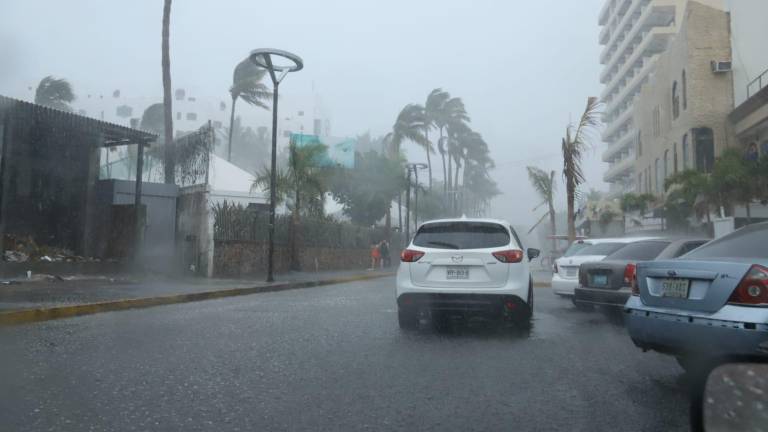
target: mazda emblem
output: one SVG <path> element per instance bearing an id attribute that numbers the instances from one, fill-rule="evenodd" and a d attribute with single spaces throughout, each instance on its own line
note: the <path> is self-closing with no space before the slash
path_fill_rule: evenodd
<path id="1" fill-rule="evenodd" d="M 454 263 L 459 263 L 463 262 L 463 256 L 455 255 L 457 256 L 452 256 L 451 258 Z"/>
<path id="2" fill-rule="evenodd" d="M 669 275 L 667 276 L 673 277 L 677 276 L 677 272 L 674 270 L 668 270 L 667 274 Z"/>

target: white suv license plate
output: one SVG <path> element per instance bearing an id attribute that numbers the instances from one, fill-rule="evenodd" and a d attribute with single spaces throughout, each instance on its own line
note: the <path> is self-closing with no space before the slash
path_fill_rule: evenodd
<path id="1" fill-rule="evenodd" d="M 446 279 L 451 280 L 465 280 L 469 279 L 469 268 L 463 267 L 453 267 L 446 270 Z"/>
<path id="2" fill-rule="evenodd" d="M 690 283 L 690 279 L 662 279 L 662 294 L 664 297 L 677 298 L 688 298 Z"/>

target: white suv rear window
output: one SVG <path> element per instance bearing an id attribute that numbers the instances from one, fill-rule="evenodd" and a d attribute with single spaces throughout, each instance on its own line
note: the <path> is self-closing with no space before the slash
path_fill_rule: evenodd
<path id="1" fill-rule="evenodd" d="M 480 249 L 506 246 L 510 244 L 510 234 L 504 226 L 495 223 L 479 222 L 437 222 L 424 225 L 418 231 L 413 241 L 414 245 L 427 248 L 444 249 Z"/>

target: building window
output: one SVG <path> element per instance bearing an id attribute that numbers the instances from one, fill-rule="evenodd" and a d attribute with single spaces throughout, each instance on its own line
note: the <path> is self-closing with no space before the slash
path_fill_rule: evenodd
<path id="1" fill-rule="evenodd" d="M 678 150 L 677 145 L 675 142 L 673 145 L 673 173 L 677 175 L 678 169 Z"/>
<path id="2" fill-rule="evenodd" d="M 688 135 L 687 133 L 683 135 L 682 144 L 682 160 L 683 170 L 687 170 L 689 167 L 689 152 Z"/>
<path id="3" fill-rule="evenodd" d="M 177 120 L 181 120 L 182 118 L 182 114 L 181 112 L 177 112 L 176 120 L 177 118 Z"/>
<path id="4" fill-rule="evenodd" d="M 682 104 L 683 110 L 687 110 L 687 77 L 686 72 L 684 69 L 682 72 L 682 82 L 681 80 L 682 88 Z"/>
<path id="5" fill-rule="evenodd" d="M 674 80 L 672 88 L 672 104 L 673 120 L 679 118 L 680 108 L 680 98 L 678 92 L 678 82 Z"/>
<path id="6" fill-rule="evenodd" d="M 190 112 L 186 114 L 186 120 L 193 121 L 197 120 L 197 114 L 193 112 Z"/>
<path id="7" fill-rule="evenodd" d="M 652 118 L 653 126 L 653 136 L 658 138 L 661 134 L 660 115 L 660 109 L 657 105 L 653 111 L 653 120 Z"/>
<path id="8" fill-rule="evenodd" d="M 655 180 L 656 178 L 655 185 L 655 191 L 657 195 L 661 194 L 662 191 L 661 186 L 663 182 L 663 177 L 662 179 L 663 174 L 661 166 L 661 160 L 658 158 L 656 158 L 655 163 Z"/>
<path id="9" fill-rule="evenodd" d="M 714 163 L 714 138 L 712 129 L 704 127 L 705 128 L 698 128 L 693 130 L 693 139 L 694 143 L 693 147 L 695 156 L 696 169 L 701 172 L 711 173 Z"/>
<path id="10" fill-rule="evenodd" d="M 178 100 L 184 100 L 186 95 L 186 93 L 184 89 L 183 89 L 180 88 L 175 91 L 175 99 Z"/>

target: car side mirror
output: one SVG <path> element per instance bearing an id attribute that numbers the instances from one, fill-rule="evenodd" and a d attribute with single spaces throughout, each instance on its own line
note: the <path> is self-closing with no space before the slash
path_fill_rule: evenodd
<path id="1" fill-rule="evenodd" d="M 758 430 L 768 424 L 768 412 L 765 408 L 768 404 L 768 365 L 756 363 L 728 363 L 720 366 L 711 371 L 708 375 L 702 397 L 697 402 L 703 419 L 702 424 L 705 431 L 727 431 Z"/>
<path id="2" fill-rule="evenodd" d="M 532 248 L 528 248 L 527 251 L 528 260 L 530 261 L 540 256 L 541 251 L 538 249 Z"/>

